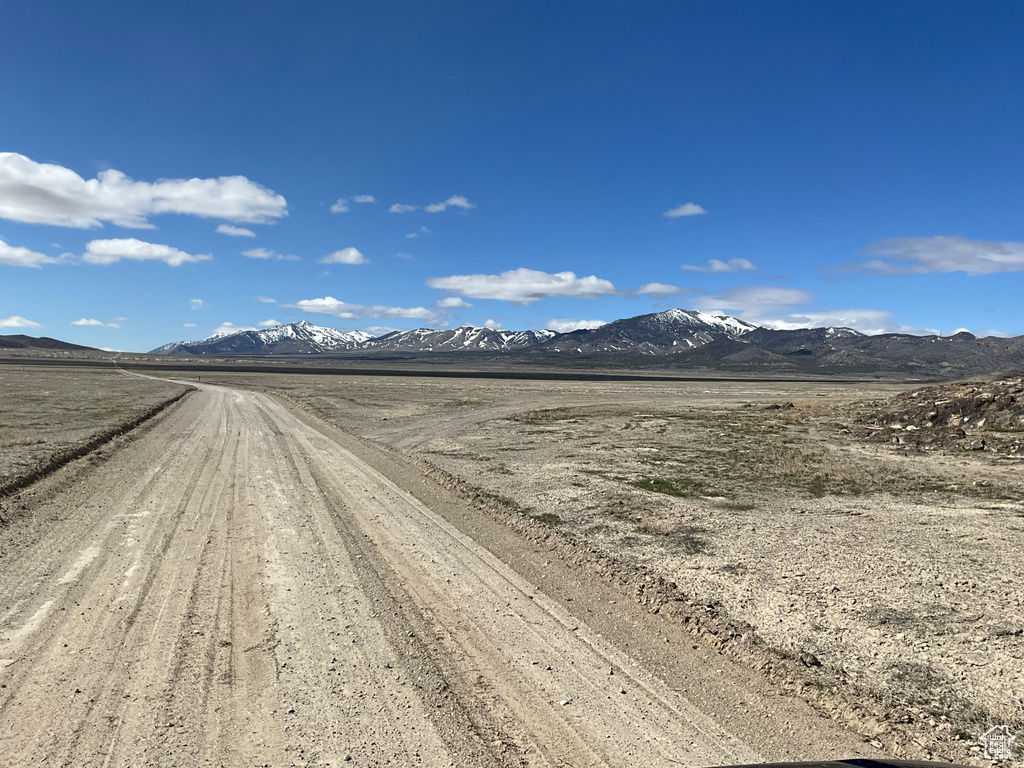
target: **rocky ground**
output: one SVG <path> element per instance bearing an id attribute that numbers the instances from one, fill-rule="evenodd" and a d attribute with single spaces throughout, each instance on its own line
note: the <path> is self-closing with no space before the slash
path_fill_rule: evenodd
<path id="1" fill-rule="evenodd" d="M 0 764 L 23 766 L 377 766 L 700 766 L 843 757 L 878 758 L 886 752 L 765 683 L 761 676 L 693 641 L 683 625 L 665 622 L 552 548 L 433 482 L 414 462 L 356 438 L 265 395 L 205 383 L 135 431 L 17 493 L 0 560 Z"/>
<path id="2" fill-rule="evenodd" d="M 1018 545 L 1024 528 L 1024 497 L 1020 461 L 1012 451 L 962 451 L 964 435 L 933 450 L 906 450 L 906 443 L 866 442 L 875 420 L 894 431 L 895 415 L 947 407 L 945 389 L 913 394 L 896 385 L 720 383 L 662 384 L 600 384 L 308 379 L 277 380 L 273 388 L 340 427 L 420 459 L 570 546 L 613 559 L 614 568 L 653 576 L 714 617 L 750 661 L 787 670 L 780 680 L 840 719 L 849 715 L 860 730 L 890 748 L 912 739 L 936 755 L 966 760 L 980 751 L 977 736 L 992 724 L 1024 725 L 1024 564 Z M 981 403 L 988 426 L 1005 423 L 993 412 L 1012 383 L 950 389 Z M 979 412 L 942 422 L 974 439 Z M 876 702 L 855 718 L 842 702 L 851 700 Z M 665 600 L 651 596 L 654 611 Z"/>
<path id="3" fill-rule="evenodd" d="M 887 442 L 909 449 L 987 451 L 1010 456 L 1024 455 L 1024 379 L 1017 377 L 988 382 L 972 382 L 934 386 L 914 390 L 885 403 L 881 410 L 872 408 L 855 420 L 854 435 L 875 442 Z"/>
<path id="4" fill-rule="evenodd" d="M 564 606 L 584 610 L 592 626 L 628 620 L 627 602 L 657 620 L 645 630 L 653 637 L 680 626 L 722 661 L 760 671 L 769 685 L 852 728 L 878 750 L 901 756 L 941 758 L 981 764 L 978 736 L 994 723 L 1024 731 L 1024 562 L 1018 547 L 1024 527 L 1024 490 L 1019 449 L 1019 380 L 924 387 L 880 383 L 662 382 L 557 382 L 203 373 L 203 381 L 268 391 L 371 449 L 395 456 L 381 471 L 407 460 L 524 539 L 541 559 L 532 577 L 543 581 L 552 562 L 596 577 L 613 591 L 596 603 L 588 591 L 567 591 Z M 137 389 L 129 378 L 71 371 L 16 382 L 0 370 L 14 398 L 0 399 L 11 434 L 23 436 L 43 426 L 73 434 L 75 393 L 94 392 L 93 402 L 139 402 L 139 394 L 164 397 L 182 389 Z M 693 666 L 685 655 L 658 657 L 648 648 L 647 670 L 666 680 Z M 523 551 L 496 528 L 496 545 L 509 563 Z M 803 717 L 778 722 L 788 739 L 775 755 L 794 748 L 790 723 L 807 723 Z M 784 717 L 777 702 L 757 710 L 751 702 L 750 717 Z M 94 429 L 98 415 L 123 412 L 98 406 L 90 415 Z M 468 535 L 480 537 L 485 518 L 475 518 Z M 409 488 L 421 488 L 414 472 L 401 481 Z M 471 519 L 458 512 L 452 524 Z"/>

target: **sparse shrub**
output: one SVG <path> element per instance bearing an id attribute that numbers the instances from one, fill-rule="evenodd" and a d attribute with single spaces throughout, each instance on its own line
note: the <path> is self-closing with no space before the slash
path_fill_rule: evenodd
<path id="1" fill-rule="evenodd" d="M 561 518 L 557 513 L 546 512 L 528 516 L 532 519 L 538 522 L 551 527 L 556 527 L 564 524 L 565 520 Z"/>

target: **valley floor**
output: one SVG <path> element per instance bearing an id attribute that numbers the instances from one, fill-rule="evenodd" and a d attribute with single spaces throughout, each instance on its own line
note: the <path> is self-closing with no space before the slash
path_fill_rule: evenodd
<path id="1" fill-rule="evenodd" d="M 892 384 L 606 383 L 392 380 L 355 381 L 313 376 L 274 380 L 273 389 L 329 423 L 410 457 L 516 525 L 596 560 L 596 569 L 660 612 L 676 606 L 689 623 L 695 612 L 712 612 L 708 638 L 747 662 L 765 667 L 779 684 L 893 750 L 967 760 L 979 752 L 978 736 L 994 723 L 1024 727 L 1024 569 L 1019 544 L 1024 527 L 1024 486 L 1020 460 L 973 453 L 905 453 L 855 440 L 848 430 L 855 415 L 909 386 Z M 673 585 L 669 594 L 644 587 L 645 576 Z"/>

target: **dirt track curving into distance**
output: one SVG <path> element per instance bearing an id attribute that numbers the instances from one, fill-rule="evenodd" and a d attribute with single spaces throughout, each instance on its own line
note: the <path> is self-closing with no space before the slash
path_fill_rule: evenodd
<path id="1" fill-rule="evenodd" d="M 13 766 L 566 765 L 715 765 L 787 758 L 870 755 L 855 737 L 789 700 L 758 688 L 757 678 L 690 644 L 687 636 L 583 583 L 564 563 L 548 561 L 469 509 L 441 513 L 420 499 L 442 498 L 425 477 L 403 471 L 382 472 L 339 434 L 323 431 L 266 395 L 203 385 L 129 443 L 94 464 L 68 468 L 24 495 L 11 532 L 21 544 L 0 555 L 0 763 Z M 476 525 L 490 549 L 470 537 Z M 516 571 L 508 562 L 542 562 Z"/>

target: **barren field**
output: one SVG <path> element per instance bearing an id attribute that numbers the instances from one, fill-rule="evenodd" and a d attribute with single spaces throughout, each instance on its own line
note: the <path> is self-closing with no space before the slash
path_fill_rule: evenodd
<path id="1" fill-rule="evenodd" d="M 589 383 L 204 373 L 199 388 L 131 433 L 8 498 L 0 557 L 0 763 L 26 765 L 100 766 L 557 765 L 707 765 L 890 755 L 981 763 L 977 736 L 993 723 L 1021 726 L 1021 557 L 1015 552 L 1024 523 L 1018 459 L 978 452 L 922 453 L 856 438 L 881 401 L 906 387 L 759 383 Z M 65 370 L 50 399 L 35 400 L 38 378 L 5 391 L 20 413 L 53 413 L 55 398 L 81 390 L 89 375 Z"/>
<path id="2" fill-rule="evenodd" d="M 653 611 L 668 613 L 681 603 L 680 618 L 722 652 L 764 669 L 775 682 L 890 749 L 917 747 L 966 761 L 979 752 L 977 737 L 994 723 L 1024 725 L 1024 558 L 1019 547 L 1024 526 L 1024 484 L 1020 459 L 981 451 L 911 452 L 854 438 L 855 420 L 910 386 L 881 385 L 728 383 L 571 383 L 294 377 L 230 378 L 236 384 L 279 392 L 331 424 L 413 457 L 466 496 L 594 561 L 609 580 L 620 582 Z"/>
<path id="3" fill-rule="evenodd" d="M 139 417 L 150 409 L 183 392 L 186 387 L 168 382 L 130 376 L 115 370 L 4 365 L 0 369 L 0 489 L 12 480 L 39 467 L 52 457 L 74 449 L 95 436 Z"/>

